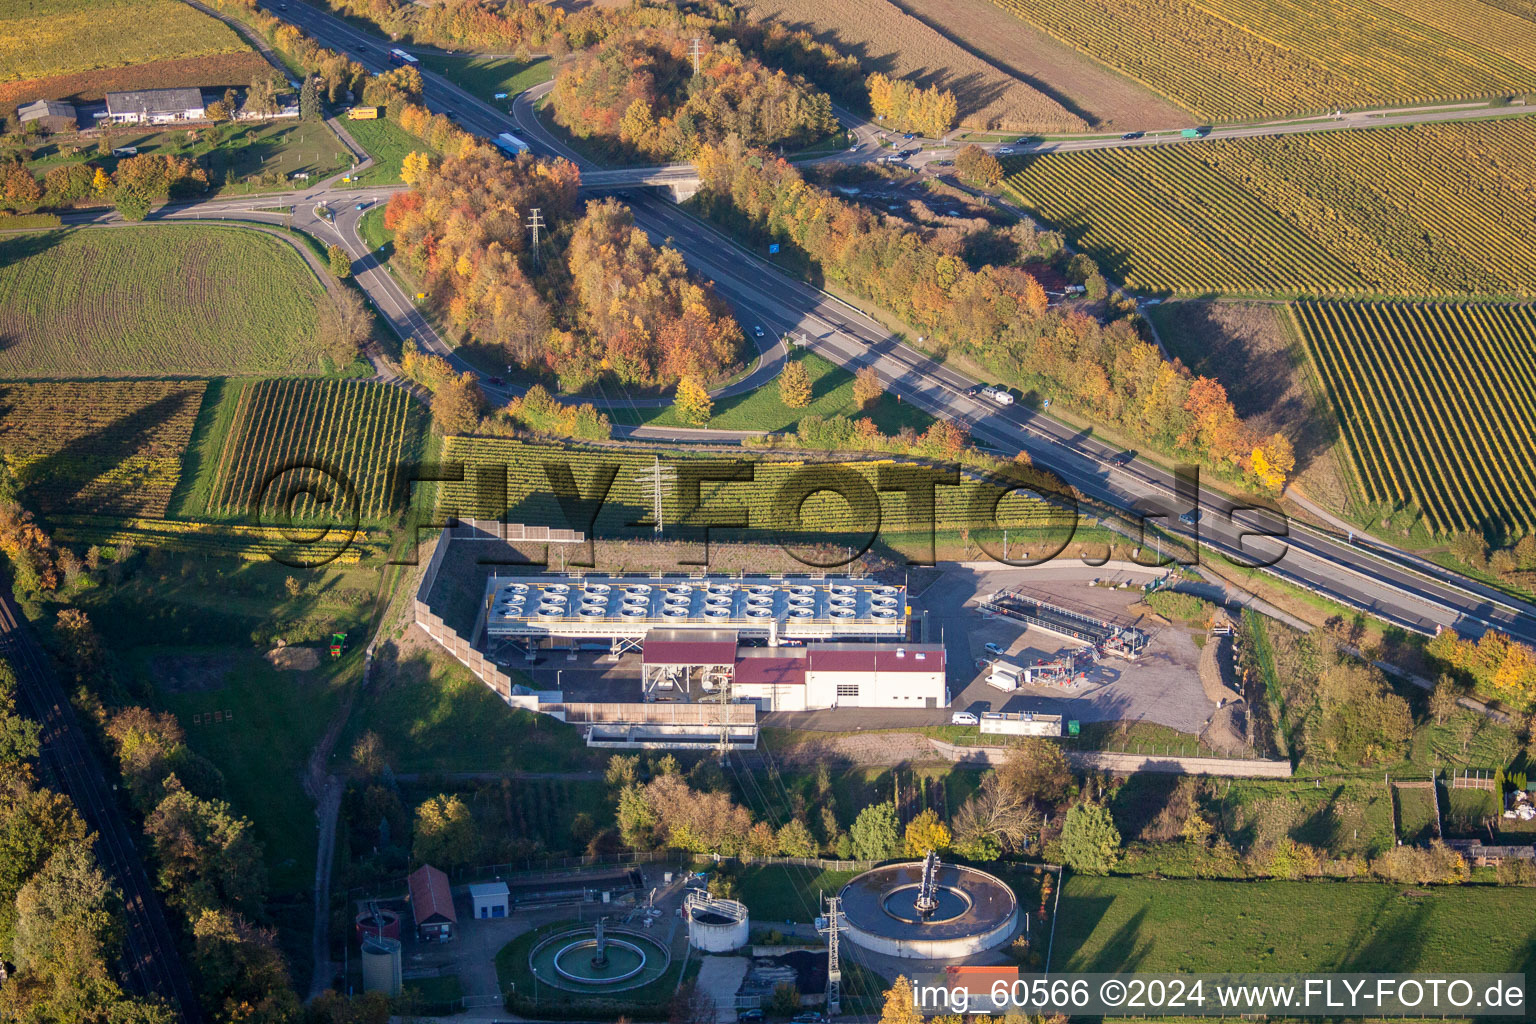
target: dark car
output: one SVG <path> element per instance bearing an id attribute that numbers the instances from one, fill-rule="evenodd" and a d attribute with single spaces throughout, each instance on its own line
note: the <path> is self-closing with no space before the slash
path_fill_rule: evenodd
<path id="1" fill-rule="evenodd" d="M 1137 452 L 1133 450 L 1120 453 L 1114 460 L 1115 464 L 1123 466 L 1130 465 L 1137 457 Z"/>
<path id="2" fill-rule="evenodd" d="M 491 386 L 499 387 L 504 385 L 505 381 L 500 377 L 491 377 L 487 379 L 487 383 Z"/>
<path id="3" fill-rule="evenodd" d="M 1122 140 L 1130 140 L 1143 138 L 1145 136 L 1145 132 L 1141 131 L 1132 131 L 1122 135 Z"/>
<path id="4" fill-rule="evenodd" d="M 746 1024 L 757 1024 L 764 1020 L 764 1012 L 760 1009 L 753 1009 L 741 1010 L 737 1015 L 737 1021 Z"/>

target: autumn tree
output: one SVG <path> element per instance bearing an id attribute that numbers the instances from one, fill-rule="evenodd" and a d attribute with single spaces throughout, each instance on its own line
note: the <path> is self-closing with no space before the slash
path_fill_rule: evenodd
<path id="1" fill-rule="evenodd" d="M 953 848 L 969 859 L 980 861 L 994 860 L 1006 853 L 1016 853 L 1024 850 L 1030 838 L 1040 828 L 1042 817 L 1032 798 L 1022 793 L 1018 787 L 1004 785 L 995 774 L 988 776 L 979 790 L 966 800 L 953 819 Z"/>
<path id="2" fill-rule="evenodd" d="M 267 883 L 260 850 L 252 835 L 250 823 L 234 813 L 225 801 L 200 798 L 182 788 L 172 789 L 145 820 L 145 829 L 159 865 L 158 883 L 170 902 L 194 919 L 204 909 L 228 907 L 248 916 L 259 912 Z"/>
<path id="3" fill-rule="evenodd" d="M 954 163 L 956 173 L 965 181 L 974 185 L 986 188 L 996 187 L 1002 180 L 1004 172 L 1001 163 L 995 156 L 973 143 L 962 147 L 956 155 Z"/>
<path id="4" fill-rule="evenodd" d="M 1436 725 L 1443 725 L 1455 711 L 1459 695 L 1458 690 L 1453 680 L 1448 675 L 1441 675 L 1431 692 L 1428 703 L 1429 712 Z"/>
<path id="5" fill-rule="evenodd" d="M 322 354 L 337 368 L 348 366 L 355 360 L 372 335 L 374 325 L 373 314 L 362 297 L 354 289 L 343 287 L 330 290 L 319 304 L 317 338 Z"/>
<path id="6" fill-rule="evenodd" d="M 458 795 L 439 794 L 426 800 L 416 808 L 412 855 L 415 862 L 449 870 L 473 863 L 478 850 L 478 833 L 469 808 Z"/>
<path id="7" fill-rule="evenodd" d="M 885 394 L 885 386 L 874 367 L 866 365 L 856 372 L 853 388 L 853 395 L 855 403 L 861 409 L 867 408 Z"/>
<path id="8" fill-rule="evenodd" d="M 928 808 L 915 816 L 908 823 L 904 832 L 904 848 L 907 856 L 922 858 L 932 851 L 943 853 L 949 850 L 951 843 L 951 834 L 949 828 L 940 820 L 936 811 L 932 808 Z"/>
<path id="9" fill-rule="evenodd" d="M 903 975 L 899 975 L 886 993 L 878 1024 L 925 1024 L 925 1015 L 918 1009 L 912 983 Z"/>
<path id="10" fill-rule="evenodd" d="M 477 379 L 471 371 L 464 372 L 446 379 L 434 391 L 431 403 L 431 412 L 434 423 L 443 435 L 470 433 L 479 421 L 484 401 Z"/>
<path id="11" fill-rule="evenodd" d="M 810 404 L 812 393 L 812 384 L 809 373 L 802 361 L 792 360 L 786 364 L 779 377 L 779 390 L 781 402 L 788 408 L 803 408 Z"/>
<path id="12" fill-rule="evenodd" d="M 685 376 L 679 381 L 674 402 L 674 406 L 679 416 L 685 423 L 696 426 L 702 426 L 708 423 L 712 415 L 713 403 L 706 388 L 695 377 Z"/>
<path id="13" fill-rule="evenodd" d="M 997 784 L 1024 799 L 1035 801 L 1048 805 L 1056 803 L 1064 797 L 1071 780 L 1071 770 L 1059 745 L 1041 737 L 1023 737 L 1017 745 L 1011 748 L 1006 760 L 997 770 Z"/>
<path id="14" fill-rule="evenodd" d="M 1066 866 L 1085 874 L 1107 874 L 1118 860 L 1121 838 L 1107 807 L 1097 802 L 1084 802 L 1073 805 L 1067 812 L 1061 837 L 1062 858 Z"/>
<path id="15" fill-rule="evenodd" d="M 790 857 L 812 857 L 816 855 L 817 849 L 816 841 L 809 828 L 801 818 L 792 818 L 777 830 L 777 843 L 779 851 L 782 855 Z"/>
<path id="16" fill-rule="evenodd" d="M 340 279 L 345 279 L 351 276 L 352 270 L 352 260 L 350 255 L 344 247 L 338 244 L 331 244 L 327 249 L 327 257 L 330 269 L 333 275 Z"/>

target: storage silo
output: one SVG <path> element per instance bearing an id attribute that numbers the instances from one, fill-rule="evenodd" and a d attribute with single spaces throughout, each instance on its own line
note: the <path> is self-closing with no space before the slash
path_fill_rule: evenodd
<path id="1" fill-rule="evenodd" d="M 380 991 L 391 997 L 400 995 L 402 983 L 401 944 L 398 939 L 379 937 L 367 937 L 362 943 L 362 962 L 363 988 L 365 992 Z"/>

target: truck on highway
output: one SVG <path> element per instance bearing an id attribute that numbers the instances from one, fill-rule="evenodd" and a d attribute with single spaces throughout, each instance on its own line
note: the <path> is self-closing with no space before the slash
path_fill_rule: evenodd
<path id="1" fill-rule="evenodd" d="M 529 146 L 517 136 L 505 132 L 498 135 L 491 141 L 509 157 L 514 157 L 529 151 Z"/>
<path id="2" fill-rule="evenodd" d="M 403 66 L 415 66 L 419 64 L 418 59 L 413 55 L 399 48 L 393 48 L 388 51 L 388 57 L 391 63 Z"/>

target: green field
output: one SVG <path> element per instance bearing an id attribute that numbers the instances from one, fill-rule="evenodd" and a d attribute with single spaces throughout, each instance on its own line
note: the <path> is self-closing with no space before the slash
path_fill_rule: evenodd
<path id="1" fill-rule="evenodd" d="M 632 534 L 651 512 L 654 493 L 639 480 L 661 458 L 665 474 L 701 455 L 635 446 L 614 447 L 537 445 L 511 439 L 457 436 L 446 439 L 444 460 L 465 465 L 465 480 L 440 487 L 439 511 L 490 519 L 505 514 L 512 522 L 586 530 L 587 523 L 571 524 L 553 492 L 550 473 L 569 471 L 576 487 L 586 494 L 599 473 L 614 470 L 613 481 L 592 532 L 599 537 Z M 738 507 L 745 511 L 749 529 L 780 538 L 788 531 L 821 535 L 871 532 L 877 525 L 884 534 L 909 533 L 926 523 L 911 517 L 906 496 L 896 490 L 876 491 L 882 466 L 913 464 L 902 458 L 843 463 L 828 463 L 779 457 L 756 460 L 751 481 L 704 482 L 699 486 L 702 507 Z M 935 520 L 940 531 L 986 520 L 979 507 L 989 514 L 1000 489 L 993 484 L 963 479 L 960 484 L 935 488 Z M 1067 522 L 1065 513 L 1017 490 L 995 501 L 999 525 L 1052 529 Z M 665 521 L 676 524 L 681 511 L 677 487 L 666 487 L 661 498 Z M 833 484 L 845 487 L 858 503 L 851 502 L 830 489 Z M 505 500 L 498 492 L 503 474 L 506 480 Z"/>
<path id="2" fill-rule="evenodd" d="M 134 661 L 139 675 L 155 684 L 157 705 L 176 714 L 193 749 L 212 760 L 224 775 L 227 799 L 253 822 L 263 845 L 274 893 L 302 893 L 313 885 L 315 845 L 313 803 L 302 788 L 300 774 L 306 759 L 340 704 L 344 689 L 360 674 L 360 649 L 334 664 L 316 644 L 321 666 L 309 671 L 277 671 L 257 653 L 226 648 L 140 648 Z"/>
<path id="3" fill-rule="evenodd" d="M 1475 123 L 1312 133 L 1277 137 L 1040 155 L 1009 160 L 1006 186 L 1026 209 L 1065 232 L 1070 243 L 1096 258 L 1106 275 L 1144 293 L 1245 294 L 1333 297 L 1529 296 L 1536 293 L 1536 223 L 1528 216 L 1528 184 L 1536 174 L 1536 120 L 1520 118 Z"/>
<path id="4" fill-rule="evenodd" d="M 1536 443 L 1536 313 L 1527 306 L 1299 303 L 1293 307 L 1297 329 L 1337 413 L 1364 502 L 1374 506 L 1418 508 L 1434 532 L 1494 528 L 1513 537 L 1536 528 L 1536 475 L 1526 455 Z"/>
<path id="5" fill-rule="evenodd" d="M 0 237 L 0 379 L 88 376 L 123 377 L 245 375 L 321 372 L 315 345 L 316 304 L 323 292 L 313 273 L 288 243 L 260 232 L 219 226 L 160 225 L 122 228 L 93 228 Z"/>
<path id="6" fill-rule="evenodd" d="M 1432 789 L 1409 788 L 1394 786 L 1394 797 L 1397 809 L 1398 835 L 1404 844 L 1423 845 L 1438 837 L 1435 826 L 1436 816 L 1435 797 Z"/>
<path id="7" fill-rule="evenodd" d="M 425 69 L 438 73 L 483 100 L 495 104 L 509 104 L 512 97 L 534 86 L 551 80 L 554 72 L 554 61 L 542 57 L 523 65 L 509 58 L 432 55 L 422 55 L 418 58 Z M 493 98 L 499 92 L 507 93 L 508 99 L 498 101 Z"/>
<path id="8" fill-rule="evenodd" d="M 96 69 L 148 63 L 163 60 L 248 51 L 247 47 L 231 28 L 177 0 L 0 0 L 0 82 L 50 77 Z"/>
<path id="9" fill-rule="evenodd" d="M 1536 889 L 1456 886 L 1405 889 L 1395 885 L 1343 882 L 1227 882 L 1072 876 L 1065 883 L 1056 924 L 1052 970 L 1097 972 L 1326 971 L 1396 972 L 1433 971 L 1532 972 L 1536 967 Z"/>
<path id="10" fill-rule="evenodd" d="M 344 121 L 345 128 L 373 159 L 375 163 L 356 177 L 355 184 L 361 187 L 399 183 L 403 157 L 412 152 L 433 152 L 427 144 L 385 117 L 371 120 Z"/>
<path id="11" fill-rule="evenodd" d="M 208 497 L 207 514 L 219 517 L 246 517 L 262 501 L 263 521 L 276 516 L 279 504 L 270 485 L 277 480 L 282 491 L 301 482 L 314 482 L 321 490 L 293 502 L 293 517 L 339 521 L 351 516 L 364 522 L 378 522 L 404 507 L 408 494 L 400 470 L 419 459 L 425 436 L 425 412 L 406 390 L 378 382 L 282 379 L 249 383 L 241 392 L 221 444 Z M 336 501 L 328 504 L 320 498 L 321 491 L 335 491 Z M 334 486 L 321 483 L 324 478 L 337 482 Z"/>
<path id="12" fill-rule="evenodd" d="M 748 907 L 755 925 L 768 926 L 784 922 L 810 923 L 821 912 L 817 905 L 817 891 L 829 894 L 837 892 L 860 871 L 854 870 L 845 871 L 790 865 L 755 865 L 743 868 L 737 877 L 739 897 Z"/>
<path id="13" fill-rule="evenodd" d="M 399 772 L 450 772 L 556 771 L 585 769 L 605 761 L 587 750 L 579 730 L 547 716 L 510 708 L 467 669 L 439 650 L 415 651 L 401 658 L 393 641 L 382 644 L 373 663 L 378 682 L 360 696 L 337 748 L 346 750 L 367 729 L 381 736 L 389 763 Z"/>
<path id="14" fill-rule="evenodd" d="M 792 431 L 802 418 L 813 415 L 824 417 L 843 415 L 853 418 L 869 417 L 883 433 L 894 434 L 906 426 L 920 433 L 933 422 L 933 418 L 910 403 L 902 403 L 889 393 L 881 396 L 867 410 L 856 407 L 853 398 L 854 375 L 814 353 L 796 350 L 791 358 L 805 365 L 812 383 L 812 401 L 807 407 L 796 409 L 786 407 L 782 402 L 776 380 L 746 394 L 716 401 L 708 427 L 725 430 Z M 657 410 L 641 410 L 649 425 L 684 426 L 673 407 L 668 406 Z M 615 410 L 616 415 L 623 417 L 624 410 Z"/>
<path id="15" fill-rule="evenodd" d="M 999 6 L 1199 114 L 1211 118 L 1273 118 L 1287 113 L 1512 94 L 1536 88 L 1536 29 L 1528 6 L 1497 0 L 1325 0 L 1203 0 L 1199 3 L 1161 3 L 1144 0 L 996 0 Z"/>
<path id="16" fill-rule="evenodd" d="M 293 187 L 293 173 L 309 173 L 313 182 L 347 171 L 352 163 L 350 153 L 323 122 L 289 121 L 221 125 L 212 129 L 114 132 L 109 138 L 113 146 L 135 146 L 141 155 L 174 155 L 194 160 L 207 174 L 210 188 L 217 194 L 232 195 Z M 76 137 L 46 140 L 32 148 L 28 166 L 38 178 L 55 166 L 89 162 L 111 173 L 124 158 L 101 155 L 96 145 L 81 145 Z"/>

